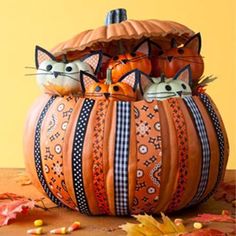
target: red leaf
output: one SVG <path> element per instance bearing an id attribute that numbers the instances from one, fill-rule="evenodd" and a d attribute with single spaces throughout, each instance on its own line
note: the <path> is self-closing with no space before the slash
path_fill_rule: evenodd
<path id="1" fill-rule="evenodd" d="M 225 233 L 215 229 L 202 229 L 200 230 L 194 231 L 190 233 L 185 234 L 182 236 L 223 236 L 227 235 Z"/>
<path id="2" fill-rule="evenodd" d="M 222 199 L 228 202 L 231 202 L 236 199 L 236 194 L 235 196 L 236 188 L 236 184 L 233 182 L 226 182 L 228 183 L 222 182 L 218 188 L 215 194 L 214 195 L 214 199 L 217 200 L 222 200 Z"/>
<path id="3" fill-rule="evenodd" d="M 35 204 L 36 203 L 32 200 L 25 198 L 21 198 L 23 199 L 14 200 L 0 205 L 0 226 L 7 225 L 9 220 L 11 219 L 15 219 L 17 215 L 17 213 L 25 213 L 29 211 L 27 210 L 34 208 Z"/>
<path id="4" fill-rule="evenodd" d="M 223 222 L 236 223 L 236 219 L 231 216 L 227 214 L 223 214 L 219 215 L 215 214 L 199 214 L 198 216 L 190 219 L 191 221 L 208 222 Z"/>

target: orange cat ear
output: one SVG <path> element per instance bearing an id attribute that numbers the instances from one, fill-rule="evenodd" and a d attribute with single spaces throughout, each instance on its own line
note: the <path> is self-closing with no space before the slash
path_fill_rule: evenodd
<path id="1" fill-rule="evenodd" d="M 94 51 L 96 52 L 92 52 L 92 53 L 85 56 L 80 59 L 80 61 L 81 61 L 85 62 L 91 66 L 94 72 L 94 74 L 98 74 L 96 73 L 98 72 L 102 62 L 102 52 L 100 51 Z"/>
<path id="2" fill-rule="evenodd" d="M 151 49 L 150 44 L 150 40 L 148 39 L 146 39 L 142 41 L 133 49 L 133 52 L 137 52 L 137 51 L 142 53 L 148 56 L 150 56 L 150 47 Z"/>
<path id="3" fill-rule="evenodd" d="M 173 80 L 181 80 L 190 85 L 192 84 L 192 73 L 190 65 L 188 65 L 178 71 L 174 77 Z"/>
<path id="4" fill-rule="evenodd" d="M 202 34 L 198 33 L 196 34 L 187 41 L 184 45 L 185 48 L 189 48 L 196 52 L 198 54 L 200 54 L 201 48 L 201 35 Z"/>
<path id="5" fill-rule="evenodd" d="M 41 62 L 46 60 L 50 60 L 50 59 L 54 61 L 56 61 L 56 59 L 50 52 L 43 48 L 37 45 L 36 44 L 35 51 L 35 65 L 37 69 L 38 69 Z"/>
<path id="6" fill-rule="evenodd" d="M 127 73 L 120 78 L 118 82 L 126 83 L 127 84 L 131 87 L 132 87 L 134 91 L 136 90 L 138 82 L 139 82 L 140 72 L 139 70 L 135 69 Z"/>
<path id="7" fill-rule="evenodd" d="M 95 76 L 84 71 L 80 71 L 80 78 L 82 90 L 84 92 L 93 84 L 98 82 L 98 80 Z"/>

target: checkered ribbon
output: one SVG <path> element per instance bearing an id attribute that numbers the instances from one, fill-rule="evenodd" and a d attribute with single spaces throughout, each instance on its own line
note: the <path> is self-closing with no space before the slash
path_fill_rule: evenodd
<path id="1" fill-rule="evenodd" d="M 116 215 L 129 215 L 128 192 L 128 167 L 129 151 L 130 129 L 130 124 L 131 106 L 129 102 L 117 101 L 116 122 L 116 140 L 115 145 L 114 168 L 114 174 L 115 196 L 115 207 Z"/>
<path id="2" fill-rule="evenodd" d="M 38 177 L 39 180 L 44 190 L 52 201 L 59 206 L 65 206 L 58 198 L 54 196 L 49 187 L 45 178 L 43 174 L 43 170 L 41 157 L 40 140 L 41 130 L 42 124 L 47 112 L 54 101 L 56 97 L 54 96 L 52 96 L 47 103 L 43 109 L 38 120 L 35 132 L 34 145 L 34 151 L 35 165 Z"/>
<path id="3" fill-rule="evenodd" d="M 85 214 L 90 215 L 90 211 L 88 206 L 87 199 L 85 193 L 83 181 L 82 166 L 82 159 L 84 140 L 88 123 L 90 115 L 91 112 L 94 105 L 94 100 L 86 99 L 85 99 L 82 106 L 77 122 L 75 132 L 73 145 L 72 160 L 72 169 L 74 184 L 74 188 L 77 204 L 80 212 Z"/>
<path id="4" fill-rule="evenodd" d="M 201 175 L 200 180 L 196 194 L 188 205 L 189 206 L 196 204 L 201 198 L 202 197 L 207 186 L 209 176 L 210 162 L 211 153 L 210 152 L 210 147 L 206 129 L 203 119 L 199 110 L 192 97 L 185 97 L 184 100 L 189 109 L 191 113 L 200 139 L 202 150 L 202 158 Z"/>
<path id="5" fill-rule="evenodd" d="M 223 176 L 224 162 L 225 147 L 224 136 L 221 127 L 220 121 L 212 105 L 210 100 L 207 95 L 203 94 L 200 94 L 199 96 L 207 111 L 211 119 L 216 133 L 218 144 L 220 156 L 218 171 L 218 174 L 216 182 L 212 190 L 201 202 L 203 202 L 209 199 L 210 197 L 214 192 L 222 179 Z"/>

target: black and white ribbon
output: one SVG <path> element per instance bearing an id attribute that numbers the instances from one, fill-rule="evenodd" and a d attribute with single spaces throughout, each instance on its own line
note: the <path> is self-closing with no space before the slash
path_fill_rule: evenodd
<path id="1" fill-rule="evenodd" d="M 114 160 L 114 178 L 115 200 L 115 207 L 116 215 L 129 215 L 128 186 L 128 166 L 129 158 L 130 124 L 131 107 L 130 102 L 119 101 L 117 102 L 116 121 L 115 153 Z"/>
<path id="2" fill-rule="evenodd" d="M 222 132 L 220 121 L 208 97 L 204 94 L 200 94 L 200 96 L 199 96 L 207 111 L 212 121 L 216 134 L 218 143 L 219 153 L 220 153 L 219 162 L 218 173 L 216 182 L 213 188 L 209 193 L 201 202 L 203 202 L 209 199 L 209 198 L 214 192 L 222 179 L 223 175 L 224 163 L 225 145 L 223 131 Z"/>
<path id="3" fill-rule="evenodd" d="M 34 151 L 35 165 L 38 177 L 39 180 L 44 190 L 52 201 L 59 206 L 66 206 L 55 196 L 54 196 L 49 187 L 45 178 L 43 174 L 43 169 L 41 157 L 40 140 L 41 132 L 41 128 L 42 124 L 47 112 L 54 101 L 56 97 L 57 96 L 52 96 L 48 101 L 44 108 L 43 109 L 40 115 L 36 126 L 34 142 Z"/>
<path id="4" fill-rule="evenodd" d="M 200 180 L 198 186 L 197 191 L 195 195 L 188 205 L 189 206 L 196 204 L 200 200 L 204 193 L 206 189 L 208 181 L 209 176 L 210 164 L 210 156 L 211 158 L 210 147 L 208 137 L 205 125 L 201 114 L 199 110 L 192 97 L 185 97 L 184 100 L 192 115 L 199 136 L 202 149 L 202 160 L 201 173 Z"/>
<path id="5" fill-rule="evenodd" d="M 90 215 L 90 212 L 85 193 L 82 170 L 82 156 L 83 152 L 84 140 L 88 123 L 90 115 L 90 114 L 94 105 L 95 100 L 85 99 L 82 106 L 79 117 L 78 118 L 75 131 L 74 139 L 72 153 L 72 169 L 74 185 L 74 190 L 78 207 L 80 212 L 84 214 Z"/>

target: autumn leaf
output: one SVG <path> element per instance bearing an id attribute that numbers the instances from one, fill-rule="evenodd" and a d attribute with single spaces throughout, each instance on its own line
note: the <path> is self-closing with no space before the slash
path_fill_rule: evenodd
<path id="1" fill-rule="evenodd" d="M 217 200 L 225 200 L 227 202 L 233 202 L 236 198 L 236 186 L 234 182 L 222 182 L 218 188 L 214 195 L 214 199 Z"/>
<path id="2" fill-rule="evenodd" d="M 223 222 L 236 223 L 236 219 L 232 217 L 229 213 L 225 214 L 224 213 L 220 215 L 214 214 L 200 214 L 196 217 L 190 219 L 191 221 L 206 222 Z"/>
<path id="3" fill-rule="evenodd" d="M 182 236 L 224 236 L 228 235 L 223 232 L 215 229 L 200 229 L 202 230 L 197 230 L 190 233 L 183 234 Z"/>
<path id="4" fill-rule="evenodd" d="M 22 199 L 13 200 L 9 202 L 1 204 L 0 207 L 0 226 L 7 225 L 9 220 L 11 219 L 15 219 L 18 213 L 27 213 L 29 209 L 33 209 L 35 205 L 35 202 L 32 200 L 25 198 L 20 198 Z"/>
<path id="5" fill-rule="evenodd" d="M 177 225 L 173 222 L 166 216 L 162 213 L 161 214 L 163 223 L 161 223 L 151 216 L 146 214 L 144 215 L 137 215 L 133 216 L 141 223 L 137 224 L 127 223 L 123 225 L 120 226 L 120 228 L 127 232 L 127 236 L 151 236 L 172 235 L 180 235 L 180 233 L 182 233 L 186 232 L 186 230 L 184 226 L 180 221 Z"/>

